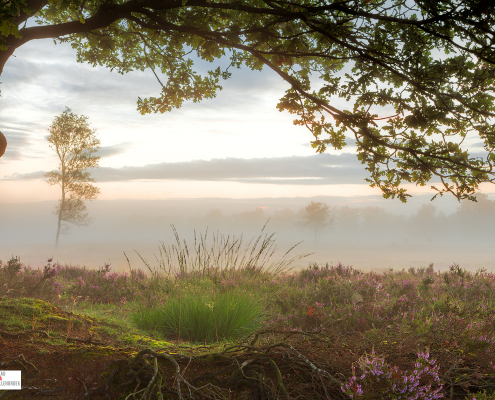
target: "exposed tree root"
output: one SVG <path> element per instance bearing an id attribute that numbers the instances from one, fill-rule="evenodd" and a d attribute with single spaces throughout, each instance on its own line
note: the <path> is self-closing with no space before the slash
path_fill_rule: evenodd
<path id="1" fill-rule="evenodd" d="M 296 393 L 291 394 L 284 383 L 281 369 L 286 373 L 297 369 L 294 379 L 301 389 L 300 383 L 304 386 L 303 392 L 311 391 L 311 397 L 315 399 L 346 399 L 340 389 L 341 383 L 326 371 L 316 366 L 290 344 L 281 342 L 259 347 L 254 346 L 259 336 L 264 333 L 273 333 L 278 331 L 262 331 L 257 333 L 250 344 L 241 344 L 230 347 L 221 352 L 194 357 L 177 354 L 170 354 L 147 349 L 141 351 L 129 360 L 123 359 L 111 363 L 107 369 L 109 373 L 105 385 L 93 390 L 113 396 L 122 394 L 121 388 L 126 395 L 125 399 L 163 399 L 166 394 L 170 398 L 182 400 L 189 399 L 236 399 L 242 391 L 251 391 L 251 398 L 256 400 L 281 399 L 289 399 L 297 397 Z M 201 369 L 201 365 L 207 363 L 209 371 L 199 375 L 191 372 L 186 375 L 186 371 L 193 361 L 195 367 Z M 289 334 L 307 334 L 300 331 L 296 331 Z M 87 396 L 93 398 L 94 392 L 87 392 Z M 329 392 L 328 385 L 332 386 L 332 398 Z M 180 365 L 187 363 L 181 372 Z M 167 382 L 167 377 L 172 377 L 171 381 Z M 126 381 L 119 383 L 125 377 Z M 316 333 L 307 333 L 308 336 Z M 218 369 L 212 372 L 212 368 Z"/>

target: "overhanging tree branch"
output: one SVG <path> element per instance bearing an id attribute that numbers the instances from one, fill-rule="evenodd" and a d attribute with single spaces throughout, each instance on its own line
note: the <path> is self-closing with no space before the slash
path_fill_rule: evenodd
<path id="1" fill-rule="evenodd" d="M 370 181 L 380 188 L 386 197 L 397 196 L 405 202 L 405 190 L 399 187 L 402 181 L 423 185 L 433 177 L 441 178 L 445 190 L 460 199 L 469 198 L 482 182 L 494 182 L 493 167 L 495 160 L 495 42 L 495 5 L 483 0 L 477 3 L 452 0 L 435 3 L 414 0 L 407 4 L 400 0 L 383 1 L 359 0 L 352 3 L 315 0 L 295 3 L 283 0 L 260 3 L 251 0 L 223 1 L 143 0 L 91 2 L 82 0 L 70 1 L 60 8 L 51 0 L 38 13 L 45 26 L 22 28 L 22 38 L 8 33 L 3 41 L 11 46 L 0 52 L 0 70 L 15 49 L 30 40 L 49 37 L 72 43 L 78 52 L 78 61 L 104 65 L 123 73 L 136 69 L 151 69 L 162 86 L 160 96 L 137 101 L 140 113 L 171 111 L 187 100 L 197 101 L 213 97 L 220 88 L 219 78 L 228 79 L 230 73 L 216 69 L 203 78 L 192 69 L 193 61 L 187 58 L 186 47 L 196 51 L 199 58 L 210 62 L 225 55 L 225 48 L 232 51 L 230 67 L 245 65 L 252 69 L 270 68 L 290 85 L 277 107 L 299 116 L 293 123 L 306 126 L 316 138 L 311 145 L 322 153 L 329 144 L 340 149 L 345 145 L 345 133 L 355 137 L 358 147 L 358 157 L 371 173 Z M 461 148 L 468 134 L 476 134 L 483 141 L 487 155 L 486 160 L 474 158 Z M 320 90 L 312 90 L 311 74 L 320 76 Z M 336 74 L 347 61 L 352 70 L 343 77 Z M 337 97 L 346 101 L 349 108 L 335 107 L 333 102 Z M 167 76 L 167 81 L 159 79 L 158 70 Z M 319 139 L 322 133 L 328 134 L 330 139 Z M 433 52 L 440 52 L 445 56 L 437 57 Z"/>

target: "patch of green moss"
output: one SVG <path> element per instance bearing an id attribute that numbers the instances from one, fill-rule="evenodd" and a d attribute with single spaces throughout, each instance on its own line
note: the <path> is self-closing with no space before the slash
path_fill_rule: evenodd
<path id="1" fill-rule="evenodd" d="M 169 342 L 152 339 L 150 337 L 141 335 L 131 335 L 124 338 L 125 341 L 130 344 L 145 345 L 156 348 L 161 348 L 171 346 L 173 346 L 173 344 Z"/>
<path id="2" fill-rule="evenodd" d="M 43 320 L 49 323 L 67 323 L 68 321 L 68 319 L 60 316 L 58 315 L 48 315 L 43 318 Z"/>
<path id="3" fill-rule="evenodd" d="M 9 298 L 4 296 L 0 296 L 0 308 L 3 318 L 7 321 L 5 325 L 12 329 L 27 329 L 26 324 L 33 324 L 37 326 L 37 329 L 45 329 L 38 323 L 49 325 L 59 323 L 67 324 L 68 320 L 64 316 L 63 312 L 52 304 L 43 300 L 30 298 Z"/>
<path id="4" fill-rule="evenodd" d="M 31 298 L 9 298 L 1 295 L 0 300 L 0 308 L 6 309 L 12 312 L 26 316 L 40 315 L 48 313 L 48 314 L 57 312 L 57 308 L 50 303 L 43 300 Z"/>
<path id="5" fill-rule="evenodd" d="M 84 358 L 92 358 L 90 359 L 99 358 L 104 358 L 119 352 L 119 349 L 111 346 L 97 346 L 99 347 L 88 348 L 84 348 L 79 351 L 80 355 L 81 353 Z M 139 353 L 137 352 L 139 351 L 133 351 L 128 353 L 133 356 Z"/>
<path id="6" fill-rule="evenodd" d="M 69 313 L 69 316 L 78 318 L 89 324 L 94 324 L 98 322 L 98 320 L 97 319 L 84 314 L 80 314 L 74 313 L 70 312 L 72 313 Z"/>

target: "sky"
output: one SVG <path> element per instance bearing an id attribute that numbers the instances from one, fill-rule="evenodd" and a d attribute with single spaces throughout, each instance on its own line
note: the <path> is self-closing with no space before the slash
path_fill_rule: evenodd
<path id="1" fill-rule="evenodd" d="M 1 202 L 31 201 L 31 190 L 35 190 L 39 200 L 53 199 L 57 188 L 50 189 L 42 180 L 43 173 L 57 168 L 58 162 L 46 139 L 52 120 L 68 106 L 75 114 L 88 116 L 91 128 L 96 130 L 102 146 L 100 168 L 95 174 L 102 190 L 100 199 L 141 198 L 202 197 L 205 192 L 212 196 L 236 198 L 298 194 L 304 186 L 305 196 L 324 194 L 377 194 L 362 181 L 366 176 L 360 163 L 348 153 L 340 155 L 327 153 L 319 156 L 310 146 L 311 134 L 305 128 L 292 125 L 292 116 L 277 111 L 275 104 L 289 86 L 269 71 L 235 70 L 232 78 L 224 82 L 224 88 L 215 99 L 186 104 L 180 109 L 164 114 L 141 115 L 136 108 L 136 98 L 159 94 L 160 87 L 152 73 L 133 72 L 123 76 L 104 68 L 76 63 L 75 51 L 67 44 L 54 45 L 52 40 L 38 40 L 25 45 L 7 62 L 2 78 L 2 97 L 1 114 L 3 129 L 9 144 L 1 165 L 0 176 L 8 194 L 2 195 Z"/>
<path id="2" fill-rule="evenodd" d="M 48 185 L 43 178 L 44 173 L 58 168 L 58 158 L 47 142 L 48 130 L 54 119 L 68 107 L 77 115 L 85 115 L 101 142 L 99 167 L 91 173 L 102 192 L 88 209 L 92 210 L 107 202 L 157 201 L 189 204 L 181 213 L 203 215 L 216 207 L 212 199 L 237 205 L 231 212 L 252 211 L 261 206 L 266 215 L 287 208 L 297 211 L 316 198 L 324 198 L 327 204 L 378 205 L 399 214 L 412 215 L 435 194 L 429 187 L 404 186 L 415 197 L 405 205 L 398 200 L 384 200 L 379 189 L 369 187 L 364 179 L 368 176 L 364 166 L 356 158 L 352 138 L 343 150 L 328 149 L 324 154 L 319 154 L 309 145 L 313 137 L 305 127 L 292 125 L 293 116 L 275 107 L 289 85 L 272 71 L 233 70 L 232 78 L 222 82 L 223 90 L 219 91 L 216 98 L 196 103 L 190 102 L 168 113 L 141 115 L 137 110 L 136 99 L 159 95 L 160 86 L 151 71 L 137 71 L 122 75 L 105 68 L 76 63 L 76 51 L 67 44 L 54 44 L 53 39 L 30 41 L 16 51 L 6 64 L 1 78 L 0 127 L 8 142 L 7 152 L 0 160 L 0 214 L 5 216 L 0 222 L 0 259 L 6 259 L 13 251 L 12 242 L 19 253 L 30 254 L 27 258 L 36 264 L 33 245 L 49 242 L 54 234 L 55 218 L 52 214 L 27 216 L 26 210 L 41 209 L 45 205 L 53 208 L 60 196 L 60 187 Z M 435 207 L 448 214 L 454 212 L 459 205 L 450 195 L 435 200 Z M 80 228 L 87 236 L 72 235 L 87 243 L 94 228 Z M 198 72 L 217 67 L 197 60 Z M 492 184 L 480 187 L 492 199 L 495 191 Z M 129 237 L 126 243 L 142 242 L 141 238 Z M 37 228 L 28 228 L 38 216 Z M 479 150 L 477 142 L 473 142 L 471 150 Z M 333 105 L 341 107 L 345 106 L 337 101 Z M 25 225 L 25 231 L 16 228 Z M 31 239 L 23 244 L 25 236 Z"/>

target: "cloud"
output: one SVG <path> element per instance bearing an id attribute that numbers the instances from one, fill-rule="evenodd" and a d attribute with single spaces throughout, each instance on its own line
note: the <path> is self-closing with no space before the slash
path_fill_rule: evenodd
<path id="1" fill-rule="evenodd" d="M 18 57 L 20 58 L 10 59 L 6 64 L 5 69 L 2 75 L 2 80 L 8 85 L 12 85 L 16 87 L 22 86 L 28 86 L 41 80 L 50 74 L 50 70 L 45 64 L 33 62 L 24 58 Z"/>
<path id="2" fill-rule="evenodd" d="M 60 113 L 60 109 L 67 105 L 75 109 L 85 109 L 84 114 L 96 114 L 102 103 L 111 104 L 114 110 L 130 106 L 135 108 L 138 97 L 159 97 L 161 88 L 151 70 L 130 72 L 122 76 L 118 72 L 102 66 L 92 66 L 87 63 L 75 63 L 78 54 L 68 43 L 54 44 L 52 39 L 45 39 L 23 45 L 8 62 L 2 75 L 3 82 L 0 86 L 3 95 L 9 98 L 0 107 L 4 110 L 29 106 L 38 108 L 55 115 Z M 220 83 L 224 88 L 217 98 L 202 101 L 202 107 L 207 111 L 216 110 L 228 105 L 242 111 L 259 102 L 261 97 L 269 93 L 276 94 L 279 98 L 288 87 L 273 71 L 253 71 L 246 67 L 241 69 L 231 68 L 232 78 Z M 194 69 L 203 76 L 220 65 L 224 68 L 230 63 L 228 55 L 212 64 L 200 59 L 191 54 L 194 64 Z M 196 108 L 193 102 L 186 102 L 183 107 L 187 109 L 191 107 Z M 157 71 L 162 82 L 166 82 L 167 76 Z M 36 96 L 23 96 L 27 92 L 32 93 L 35 86 Z M 122 119 L 127 119 L 131 116 L 122 114 Z M 173 110 L 181 114 L 186 110 Z M 141 116 L 136 110 L 134 118 Z M 30 98 L 26 103 L 25 98 Z"/>
<path id="3" fill-rule="evenodd" d="M 32 141 L 29 137 L 30 132 L 27 130 L 19 128 L 8 128 L 10 129 L 3 132 L 7 138 L 8 142 L 8 150 L 2 158 L 2 160 L 20 160 L 28 158 L 39 158 L 39 156 L 28 155 L 26 151 L 22 151 L 32 145 Z M 128 149 L 133 148 L 133 143 L 129 142 L 122 143 L 110 146 L 102 146 L 95 155 L 106 158 L 126 153 Z M 48 171 L 34 171 L 36 172 L 24 173 L 15 173 L 5 177 L 5 179 L 16 180 L 20 179 L 24 180 L 37 179 L 43 179 L 43 175 Z M 43 138 L 46 142 L 47 135 Z"/>
<path id="4" fill-rule="evenodd" d="M 146 73 L 135 71 L 128 74 L 124 77 L 116 72 L 112 72 L 107 68 L 98 66 L 94 67 L 86 63 L 76 63 L 76 51 L 67 43 L 54 45 L 52 38 L 25 44 L 15 52 L 15 57 L 11 57 L 6 64 L 2 77 L 3 82 L 0 86 L 2 96 L 7 99 L 0 106 L 2 111 L 23 109 L 25 113 L 29 109 L 41 110 L 53 116 L 61 113 L 66 105 L 73 109 L 82 109 L 86 115 L 90 110 L 102 112 L 102 104 L 111 105 L 114 110 L 131 104 L 135 108 L 138 95 L 143 97 L 158 94 L 161 89 L 150 71 Z M 120 116 L 125 119 L 125 114 Z"/>
<path id="5" fill-rule="evenodd" d="M 22 127 L 7 126 L 2 132 L 5 136 L 7 140 L 7 149 L 3 157 L 2 156 L 2 161 L 13 161 L 31 157 L 26 155 L 26 150 L 32 146 L 33 142 L 30 137 L 31 132 L 27 129 L 23 129 Z"/>
<path id="6" fill-rule="evenodd" d="M 11 175 L 7 176 L 5 176 L 3 180 L 27 180 L 40 179 L 44 179 L 44 174 L 45 174 L 49 171 L 34 171 L 36 172 L 26 173 L 15 173 Z"/>
<path id="7" fill-rule="evenodd" d="M 364 179 L 367 175 L 361 163 L 357 160 L 355 155 L 347 153 L 340 155 L 331 155 L 326 153 L 312 156 L 301 156 L 270 158 L 260 158 L 246 159 L 232 158 L 205 160 L 196 160 L 185 162 L 150 164 L 145 166 L 116 168 L 98 168 L 92 171 L 92 174 L 98 182 L 110 181 L 124 181 L 144 179 L 171 180 L 226 181 L 253 183 L 282 184 L 336 184 L 353 183 L 362 184 Z"/>
<path id="8" fill-rule="evenodd" d="M 181 162 L 149 164 L 142 166 L 128 166 L 120 168 L 103 167 L 93 168 L 88 170 L 96 182 L 121 182 L 141 180 L 167 180 L 216 181 L 250 183 L 259 183 L 283 185 L 322 185 L 345 184 L 365 184 L 364 180 L 369 177 L 364 165 L 359 162 L 355 154 L 345 153 L 338 155 L 324 153 L 310 156 L 301 156 L 245 159 L 237 158 L 230 158 L 206 160 L 197 160 Z M 105 157 L 124 153 L 128 149 L 133 146 L 129 143 L 122 143 L 117 145 L 104 147 L 100 149 Z M 16 173 L 4 178 L 10 180 L 19 180 L 42 179 L 46 171 L 36 171 L 28 173 Z M 482 153 L 473 153 L 472 156 L 482 156 Z"/>
<path id="9" fill-rule="evenodd" d="M 196 160 L 184 162 L 164 163 L 119 168 L 101 167 L 90 170 L 96 182 L 106 182 L 144 180 L 184 180 L 207 181 L 224 181 L 250 183 L 313 185 L 346 184 L 363 184 L 365 179 L 368 175 L 363 166 L 352 153 L 344 153 L 338 156 L 324 153 L 311 156 L 296 156 L 288 157 L 244 159 L 232 158 L 205 160 Z M 40 179 L 45 172 L 40 171 L 30 173 L 10 175 L 7 179 Z M 128 144 L 110 146 L 109 152 L 115 154 L 124 151 Z"/>
<path id="10" fill-rule="evenodd" d="M 133 146 L 133 143 L 129 142 L 124 142 L 126 143 L 122 143 L 110 146 L 104 146 L 99 149 L 96 154 L 98 156 L 105 158 L 122 154 L 126 153 L 129 148 L 130 150 Z"/>

